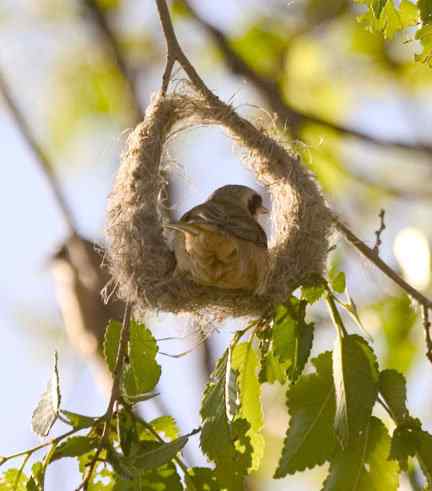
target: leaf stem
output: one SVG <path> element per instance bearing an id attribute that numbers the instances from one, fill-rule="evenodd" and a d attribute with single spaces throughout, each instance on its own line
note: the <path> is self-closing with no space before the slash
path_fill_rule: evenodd
<path id="1" fill-rule="evenodd" d="M 69 431 L 52 439 L 47 442 L 41 444 L 31 448 L 5 457 L 0 457 L 0 466 L 9 461 L 10 460 L 26 455 L 31 455 L 35 452 L 48 446 L 59 443 L 61 440 L 78 432 L 81 429 L 73 429 Z"/>
<path id="2" fill-rule="evenodd" d="M 338 334 L 341 338 L 348 334 L 343 322 L 342 318 L 337 308 L 335 300 L 333 294 L 327 286 L 327 292 L 326 299 L 329 310 L 334 324 L 337 330 Z"/>

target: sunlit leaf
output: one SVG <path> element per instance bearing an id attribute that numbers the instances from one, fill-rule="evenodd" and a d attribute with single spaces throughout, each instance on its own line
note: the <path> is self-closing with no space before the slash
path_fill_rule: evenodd
<path id="1" fill-rule="evenodd" d="M 261 403 L 261 390 L 257 375 L 258 367 L 258 358 L 251 342 L 238 344 L 232 349 L 231 356 L 231 366 L 238 374 L 236 381 L 238 389 L 239 406 L 238 415 L 248 421 L 250 425 L 250 429 L 248 433 L 253 450 L 252 463 L 252 469 L 257 470 L 264 453 L 264 438 L 262 434 L 263 420 L 263 415 Z"/>
<path id="2" fill-rule="evenodd" d="M 218 483 L 214 470 L 208 468 L 198 467 L 194 467 L 189 469 L 186 475 L 186 491 L 220 491 L 221 487 Z"/>
<path id="3" fill-rule="evenodd" d="M 380 393 L 390 410 L 394 418 L 398 424 L 403 422 L 409 415 L 406 405 L 407 398 L 406 389 L 406 381 L 403 375 L 395 370 L 388 369 L 382 371 L 379 376 L 379 389 Z"/>
<path id="4" fill-rule="evenodd" d="M 313 360 L 316 372 L 309 375 L 302 375 L 296 383 L 289 388 L 287 396 L 287 406 L 291 417 L 278 467 L 274 476 L 278 478 L 322 464 L 332 456 L 336 447 L 336 436 L 334 428 L 335 406 L 335 397 L 332 374 L 332 361 L 330 352 L 326 352 Z"/>
<path id="5" fill-rule="evenodd" d="M 57 419 L 59 412 L 61 398 L 60 391 L 60 387 L 58 369 L 58 357 L 57 352 L 55 354 L 53 371 L 46 390 L 42 395 L 40 400 L 32 416 L 32 428 L 35 433 L 40 436 L 47 436 L 50 430 Z"/>
<path id="6" fill-rule="evenodd" d="M 119 321 L 111 320 L 108 324 L 105 331 L 103 345 L 103 351 L 105 360 L 111 372 L 113 372 L 116 365 L 118 349 L 120 340 L 120 336 L 122 328 L 122 325 Z"/>
<path id="7" fill-rule="evenodd" d="M 76 413 L 65 410 L 62 410 L 61 413 L 67 420 L 71 426 L 75 429 L 82 429 L 87 428 L 93 426 L 97 422 L 98 418 L 86 416 Z"/>
<path id="8" fill-rule="evenodd" d="M 355 335 L 343 335 L 339 334 L 333 354 L 333 374 L 336 397 L 336 407 L 335 428 L 341 445 L 345 447 L 356 438 L 368 423 L 377 396 L 378 384 L 378 374 L 377 363 L 374 353 L 364 339 Z"/>
<path id="9" fill-rule="evenodd" d="M 399 478 L 399 472 L 397 463 L 388 459 L 390 448 L 390 438 L 384 424 L 373 416 L 358 437 L 352 441 L 350 446 L 338 452 L 331 463 L 329 474 L 324 484 L 323 491 L 367 491 L 376 490 L 397 491 Z"/>
<path id="10" fill-rule="evenodd" d="M 241 488 L 244 478 L 252 464 L 252 450 L 250 439 L 247 435 L 251 425 L 245 419 L 237 419 L 232 422 L 228 419 L 226 411 L 226 382 L 229 350 L 227 350 L 218 362 L 205 389 L 201 407 L 202 429 L 200 437 L 201 448 L 208 458 L 216 464 L 215 470 L 217 478 L 223 486 L 234 489 Z"/>
<path id="11" fill-rule="evenodd" d="M 97 447 L 98 443 L 97 439 L 84 436 L 72 436 L 60 443 L 55 449 L 53 454 L 51 458 L 51 462 L 61 459 L 65 457 L 76 457 L 87 453 Z"/>
<path id="12" fill-rule="evenodd" d="M 134 396 L 149 392 L 154 389 L 159 380 L 161 372 L 161 368 L 156 361 L 156 357 L 158 350 L 157 344 L 151 332 L 145 326 L 134 321 L 131 321 L 129 339 L 129 365 L 130 369 L 126 375 L 126 391 L 129 395 Z"/>
<path id="13" fill-rule="evenodd" d="M 23 472 L 19 478 L 19 469 L 7 469 L 0 477 L 0 491 L 25 491 L 29 488 L 26 487 L 27 479 Z"/>

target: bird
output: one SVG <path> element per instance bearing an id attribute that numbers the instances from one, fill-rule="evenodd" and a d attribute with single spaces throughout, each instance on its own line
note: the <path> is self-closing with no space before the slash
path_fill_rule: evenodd
<path id="1" fill-rule="evenodd" d="M 263 293 L 268 270 L 269 259 L 266 233 L 258 222 L 258 216 L 269 212 L 263 205 L 262 197 L 254 190 L 244 185 L 226 185 L 215 190 L 205 202 L 194 207 L 187 212 L 175 223 L 169 223 L 165 227 L 175 231 L 174 252 L 177 263 L 175 274 L 181 276 L 187 276 L 199 285 L 216 287 L 221 289 L 250 291 L 258 295 Z"/>

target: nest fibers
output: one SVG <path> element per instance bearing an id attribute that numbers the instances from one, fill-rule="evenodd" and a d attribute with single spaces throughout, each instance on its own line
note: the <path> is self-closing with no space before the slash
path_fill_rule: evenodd
<path id="1" fill-rule="evenodd" d="M 240 116 L 230 107 L 215 97 L 211 99 L 195 95 L 166 95 L 156 94 L 147 110 L 145 118 L 129 136 L 114 187 L 109 199 L 107 229 L 109 265 L 121 298 L 131 303 L 140 315 L 149 310 L 177 313 L 184 312 L 194 313 L 207 312 L 215 315 L 244 316 L 258 316 L 270 303 L 284 301 L 293 289 L 313 273 L 321 274 L 325 266 L 331 225 L 331 214 L 315 180 L 296 157 L 289 153 L 281 144 Z M 271 268 L 264 294 L 258 296 L 239 290 L 232 291 L 197 285 L 191 280 L 173 276 L 175 265 L 175 258 L 164 237 L 163 226 L 169 219 L 166 197 L 167 190 L 166 169 L 163 162 L 164 146 L 170 134 L 180 124 L 214 124 L 222 126 L 228 134 L 243 150 L 243 162 L 255 175 L 258 182 L 267 188 L 272 197 L 272 235 L 269 242 Z"/>

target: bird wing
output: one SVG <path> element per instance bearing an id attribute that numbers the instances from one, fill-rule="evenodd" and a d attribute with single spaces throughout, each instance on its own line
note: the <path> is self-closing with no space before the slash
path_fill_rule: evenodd
<path id="1" fill-rule="evenodd" d="M 261 247 L 267 248 L 267 238 L 265 232 L 256 220 L 240 207 L 230 210 L 229 214 L 226 212 L 225 207 L 217 203 L 208 202 L 193 208 L 181 217 L 178 223 L 197 224 L 203 224 L 212 225 L 221 231 L 229 233 L 238 238 L 252 242 Z"/>

